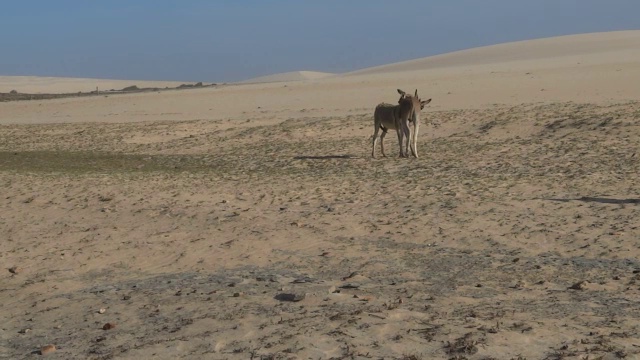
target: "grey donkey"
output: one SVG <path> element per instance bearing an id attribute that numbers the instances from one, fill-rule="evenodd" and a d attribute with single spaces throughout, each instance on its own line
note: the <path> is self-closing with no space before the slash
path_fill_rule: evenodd
<path id="1" fill-rule="evenodd" d="M 414 95 L 412 96 L 397 88 L 398 93 L 401 95 L 397 105 L 382 103 L 376 106 L 374 113 L 374 131 L 372 149 L 372 157 L 375 158 L 375 149 L 378 137 L 379 130 L 382 130 L 380 141 L 382 155 L 386 157 L 384 150 L 384 138 L 389 129 L 396 130 L 400 149 L 400 157 L 408 157 L 408 153 L 410 148 L 414 157 L 418 158 L 417 147 L 417 137 L 419 129 L 420 116 L 420 112 L 432 99 L 423 101 L 418 97 L 417 88 Z M 409 123 L 413 123 L 413 132 L 412 130 Z"/>

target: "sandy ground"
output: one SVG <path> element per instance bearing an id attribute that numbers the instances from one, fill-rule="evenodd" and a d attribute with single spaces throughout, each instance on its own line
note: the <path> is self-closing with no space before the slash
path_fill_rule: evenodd
<path id="1" fill-rule="evenodd" d="M 315 80 L 334 76 L 337 74 L 320 72 L 308 71 L 296 71 L 292 72 L 289 72 L 270 75 L 258 77 L 239 82 L 244 84 L 249 83 L 260 83 L 279 82 L 298 81 L 311 80 Z"/>
<path id="2" fill-rule="evenodd" d="M 185 91 L 0 103 L 0 358 L 39 358 L 42 345 L 55 344 L 51 359 L 582 359 L 640 359 L 640 196 L 638 150 L 640 139 L 640 55 L 632 48 L 623 60 L 607 46 L 622 36 L 640 38 L 640 32 L 590 35 L 582 36 L 572 56 L 566 43 L 560 56 L 552 51 L 567 38 L 550 39 L 545 59 L 518 59 L 502 62 L 489 50 L 460 65 L 434 68 L 397 68 L 301 82 L 241 85 Z M 434 99 L 423 112 L 418 159 L 397 159 L 395 133 L 387 137 L 388 158 L 371 159 L 372 112 L 378 101 L 396 102 L 396 87 Z M 538 55 L 546 49 L 532 41 Z M 527 43 L 511 44 L 521 51 Z M 580 57 L 580 65 L 566 59 Z"/>

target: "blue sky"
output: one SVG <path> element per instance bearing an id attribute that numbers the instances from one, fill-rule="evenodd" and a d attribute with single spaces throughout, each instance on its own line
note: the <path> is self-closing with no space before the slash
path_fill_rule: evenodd
<path id="1" fill-rule="evenodd" d="M 330 0 L 318 1 L 296 0 L 115 0 L 99 1 L 77 0 L 9 0 L 0 2 L 0 75 L 24 75 L 107 78 L 120 79 L 228 82 L 281 72 L 300 70 L 343 72 L 468 48 L 504 42 L 587 32 L 640 29 L 640 0 L 415 0 L 396 1 L 370 0 Z"/>

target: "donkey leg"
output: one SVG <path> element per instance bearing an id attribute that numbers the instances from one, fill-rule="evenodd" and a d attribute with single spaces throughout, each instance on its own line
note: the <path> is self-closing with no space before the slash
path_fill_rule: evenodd
<path id="1" fill-rule="evenodd" d="M 372 152 L 371 154 L 372 158 L 375 158 L 375 149 L 378 135 L 379 127 L 380 126 L 376 126 L 374 131 L 372 145 Z"/>
<path id="2" fill-rule="evenodd" d="M 384 139 L 387 133 L 387 130 L 385 129 L 384 128 L 380 138 L 380 144 L 383 158 L 384 157 L 386 157 L 386 155 L 384 151 Z"/>
<path id="3" fill-rule="evenodd" d="M 398 126 L 396 130 L 398 138 L 399 146 L 399 157 L 405 157 L 404 153 L 403 152 L 403 132 L 400 126 Z"/>
<path id="4" fill-rule="evenodd" d="M 412 136 L 412 150 L 411 148 L 412 153 L 415 158 L 418 158 L 417 145 L 417 140 L 419 129 L 419 119 L 414 119 L 414 130 Z"/>
<path id="5" fill-rule="evenodd" d="M 402 131 L 406 140 L 406 144 L 407 145 L 403 144 L 405 147 L 405 157 L 408 157 L 410 145 L 411 143 L 411 131 L 407 121 L 406 121 L 402 123 Z"/>

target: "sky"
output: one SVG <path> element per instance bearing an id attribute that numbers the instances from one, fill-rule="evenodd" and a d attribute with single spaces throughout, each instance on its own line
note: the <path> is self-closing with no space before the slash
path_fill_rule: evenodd
<path id="1" fill-rule="evenodd" d="M 116 0 L 98 1 L 76 0 L 0 0 L 0 75 L 56 76 L 140 80 L 163 80 L 215 82 L 233 82 L 264 75 L 301 70 L 340 73 L 469 48 L 506 42 L 580 33 L 640 29 L 640 0 L 634 0 L 291 0 Z"/>

